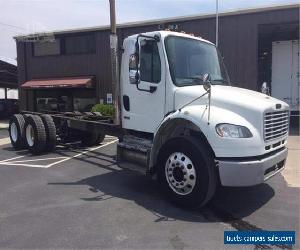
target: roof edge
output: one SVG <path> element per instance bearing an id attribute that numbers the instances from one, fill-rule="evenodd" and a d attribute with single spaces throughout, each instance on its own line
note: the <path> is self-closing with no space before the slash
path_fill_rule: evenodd
<path id="1" fill-rule="evenodd" d="M 121 24 L 117 24 L 117 28 L 123 28 L 138 27 L 148 25 L 162 24 L 164 23 L 188 21 L 198 19 L 202 19 L 211 18 L 215 17 L 215 13 L 207 13 L 209 14 L 194 15 L 173 17 L 169 18 L 165 18 L 154 20 L 140 21 L 123 23 Z M 287 9 L 300 8 L 300 4 L 294 3 L 295 4 L 272 5 L 264 6 L 257 8 L 253 8 L 239 9 L 231 10 L 219 13 L 219 17 L 257 13 L 267 11 L 282 10 Z M 58 30 L 43 32 L 39 32 L 26 35 L 19 35 L 12 37 L 16 40 L 33 36 L 38 36 L 53 35 L 64 34 L 85 32 L 98 31 L 109 30 L 111 25 L 105 25 L 103 26 L 98 26 L 83 28 L 68 29 L 62 30 Z"/>

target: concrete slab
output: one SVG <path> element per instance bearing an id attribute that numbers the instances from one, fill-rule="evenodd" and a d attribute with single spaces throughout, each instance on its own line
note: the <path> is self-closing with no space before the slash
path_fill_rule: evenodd
<path id="1" fill-rule="evenodd" d="M 0 129 L 0 139 L 7 138 L 9 137 L 9 134 L 7 129 Z"/>
<path id="2" fill-rule="evenodd" d="M 300 188 L 300 136 L 289 136 L 288 143 L 289 153 L 287 161 L 285 170 L 282 173 L 286 182 L 289 187 L 295 187 Z"/>
<path id="3" fill-rule="evenodd" d="M 9 127 L 9 123 L 8 120 L 0 120 L 0 130 L 3 129 L 7 129 Z"/>
<path id="4" fill-rule="evenodd" d="M 5 138 L 0 139 L 0 146 L 8 144 L 10 144 L 10 138 L 7 137 Z"/>

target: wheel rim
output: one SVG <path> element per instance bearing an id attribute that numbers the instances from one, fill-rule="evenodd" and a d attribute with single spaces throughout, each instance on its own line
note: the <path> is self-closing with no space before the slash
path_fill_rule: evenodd
<path id="1" fill-rule="evenodd" d="M 17 127 L 15 123 L 12 123 L 10 129 L 11 139 L 12 137 L 13 142 L 16 142 L 18 138 L 18 132 Z"/>
<path id="2" fill-rule="evenodd" d="M 170 188 L 176 193 L 180 195 L 186 195 L 192 192 L 193 188 L 195 187 L 196 181 L 196 173 L 194 165 L 190 158 L 183 153 L 181 152 L 173 152 L 169 157 L 165 165 L 165 176 Z"/>
<path id="3" fill-rule="evenodd" d="M 34 144 L 34 131 L 32 125 L 29 124 L 26 128 L 26 137 L 27 143 L 29 146 L 33 146 Z"/>

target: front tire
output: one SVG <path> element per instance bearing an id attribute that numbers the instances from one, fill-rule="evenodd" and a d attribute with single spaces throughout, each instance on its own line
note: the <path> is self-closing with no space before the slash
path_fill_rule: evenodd
<path id="1" fill-rule="evenodd" d="M 191 137 L 179 137 L 170 139 L 161 149 L 158 160 L 158 167 L 157 171 L 159 184 L 167 197 L 168 198 L 177 205 L 190 208 L 201 207 L 208 203 L 215 193 L 217 181 L 213 154 L 209 148 L 208 145 Z"/>

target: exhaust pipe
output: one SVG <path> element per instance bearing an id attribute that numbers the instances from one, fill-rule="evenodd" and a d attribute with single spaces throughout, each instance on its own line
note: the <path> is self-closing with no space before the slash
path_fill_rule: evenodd
<path id="1" fill-rule="evenodd" d="M 110 22 L 111 26 L 110 43 L 111 59 L 112 81 L 112 86 L 114 105 L 115 113 L 114 120 L 114 124 L 119 125 L 121 124 L 120 119 L 120 89 L 119 74 L 118 53 L 118 40 L 116 32 L 116 25 L 115 4 L 115 0 L 109 0 L 110 4 Z"/>

